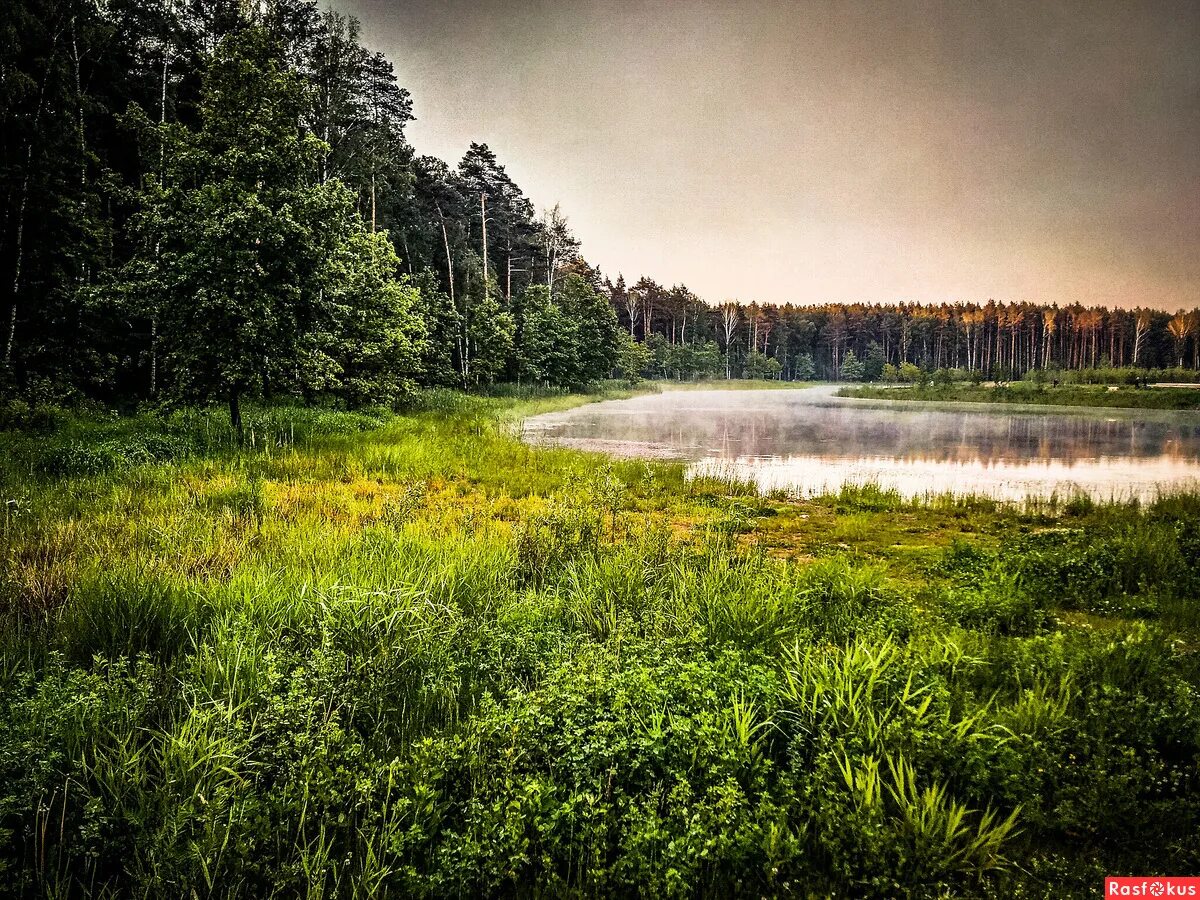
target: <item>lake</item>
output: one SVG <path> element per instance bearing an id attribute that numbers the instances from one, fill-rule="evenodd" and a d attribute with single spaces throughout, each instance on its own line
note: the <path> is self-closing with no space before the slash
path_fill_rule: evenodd
<path id="1" fill-rule="evenodd" d="M 526 441 L 607 452 L 615 456 L 686 460 L 692 473 L 731 476 L 754 481 L 763 491 L 783 490 L 803 496 L 835 490 L 845 483 L 874 483 L 911 497 L 949 492 L 1018 500 L 1031 496 L 1088 494 L 1097 499 L 1151 498 L 1164 490 L 1200 487 L 1200 413 L 861 400 L 836 397 L 834 386 L 770 390 L 671 390 L 626 400 L 601 402 L 529 419 L 523 424 Z"/>

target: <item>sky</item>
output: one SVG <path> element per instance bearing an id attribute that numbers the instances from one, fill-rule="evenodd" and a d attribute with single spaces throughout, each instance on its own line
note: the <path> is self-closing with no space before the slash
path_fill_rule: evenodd
<path id="1" fill-rule="evenodd" d="M 685 284 L 708 301 L 849 302 L 1029 301 L 1179 308 L 1200 306 L 1200 2 L 1173 2 L 834 2 L 660 0 L 333 0 L 334 9 L 359 17 L 366 44 L 387 54 L 416 105 L 409 136 L 417 150 L 456 163 L 472 140 L 488 144 L 539 209 L 560 203 L 589 260 L 608 274 Z"/>

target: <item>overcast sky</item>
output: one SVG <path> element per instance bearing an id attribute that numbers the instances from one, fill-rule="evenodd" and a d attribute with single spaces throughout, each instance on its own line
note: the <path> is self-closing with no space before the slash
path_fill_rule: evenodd
<path id="1" fill-rule="evenodd" d="M 489 143 L 539 209 L 560 201 L 588 259 L 609 274 L 686 284 L 710 302 L 730 298 L 776 302 L 1018 300 L 1194 307 L 1200 296 L 1200 3 L 1107 2 L 1019 4 L 969 2 L 738 2 L 599 0 L 334 0 L 334 7 L 360 18 L 366 43 L 387 53 L 416 104 L 409 136 L 418 150 L 456 163 L 472 140 Z"/>

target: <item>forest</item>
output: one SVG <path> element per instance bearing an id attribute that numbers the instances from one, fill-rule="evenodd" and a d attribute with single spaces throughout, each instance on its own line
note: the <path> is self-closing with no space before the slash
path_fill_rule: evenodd
<path id="1" fill-rule="evenodd" d="M 354 22 L 305 0 L 250 7 L 226 0 L 152 3 L 134 0 L 105 4 L 31 1 L 5 5 L 2 50 L 5 68 L 0 173 L 5 201 L 2 267 L 7 288 L 3 362 L 5 390 L 36 399 L 226 401 L 236 422 L 243 399 L 326 397 L 350 404 L 393 402 L 419 383 L 468 386 L 502 380 L 578 385 L 607 376 L 616 364 L 616 319 L 559 212 L 539 216 L 486 145 L 472 145 L 456 168 L 414 153 L 403 134 L 413 106 L 386 59 L 361 45 Z"/>
<path id="2" fill-rule="evenodd" d="M 307 0 L 249 4 L 236 0 L 112 0 L 13 0 L 0 13 L 0 194 L 0 281 L 5 287 L 0 392 L 23 400 L 115 404 L 221 402 L 238 422 L 242 401 L 286 398 L 356 405 L 397 402 L 419 386 L 471 387 L 506 382 L 576 387 L 610 377 L 877 380 L 906 365 L 1006 380 L 1034 370 L 1171 369 L 1168 380 L 1191 380 L 1200 363 L 1200 313 L 1019 303 L 770 305 L 705 301 L 680 284 L 667 288 L 646 275 L 631 284 L 589 266 L 559 207 L 538 212 L 487 144 L 472 144 L 456 166 L 416 153 L 404 135 L 415 109 L 388 59 L 363 45 L 356 22 Z"/>

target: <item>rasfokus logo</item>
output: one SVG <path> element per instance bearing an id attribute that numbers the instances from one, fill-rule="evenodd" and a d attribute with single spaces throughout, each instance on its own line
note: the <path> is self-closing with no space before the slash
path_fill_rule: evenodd
<path id="1" fill-rule="evenodd" d="M 1172 877 L 1158 876 L 1136 877 L 1111 877 L 1106 877 L 1104 894 L 1105 898 L 1200 898 L 1200 877 Z"/>

